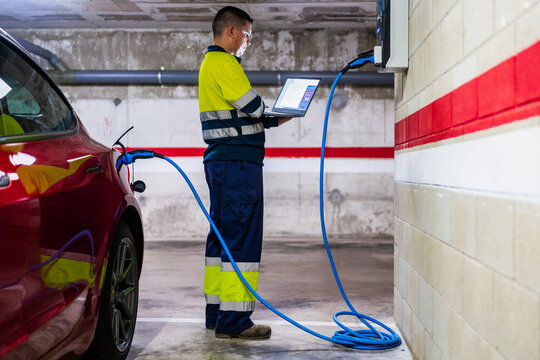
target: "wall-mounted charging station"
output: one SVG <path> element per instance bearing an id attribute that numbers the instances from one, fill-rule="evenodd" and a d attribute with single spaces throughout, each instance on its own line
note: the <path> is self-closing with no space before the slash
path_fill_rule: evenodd
<path id="1" fill-rule="evenodd" d="M 409 0 L 377 0 L 377 16 L 376 45 L 374 49 L 374 56 L 375 64 L 380 65 L 379 72 L 399 72 L 408 69 L 408 6 Z"/>

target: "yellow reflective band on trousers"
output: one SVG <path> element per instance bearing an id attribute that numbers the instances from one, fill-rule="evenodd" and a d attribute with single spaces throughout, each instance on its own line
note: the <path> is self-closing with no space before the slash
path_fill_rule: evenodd
<path id="1" fill-rule="evenodd" d="M 221 289 L 220 298 L 221 302 L 253 302 L 256 298 L 248 290 L 235 272 L 221 272 Z M 256 291 L 258 283 L 259 272 L 242 272 L 242 274 L 253 289 Z"/>
<path id="2" fill-rule="evenodd" d="M 204 289 L 205 296 L 208 304 L 219 304 L 220 287 L 221 271 L 221 266 L 205 266 Z"/>
<path id="3" fill-rule="evenodd" d="M 206 257 L 205 262 L 205 268 L 204 291 L 207 304 L 220 304 L 220 310 L 225 311 L 253 311 L 256 298 L 250 293 L 234 270 L 230 262 L 221 263 L 221 258 Z M 254 290 L 257 290 L 259 273 L 259 263 L 237 263 L 238 266 L 243 276 Z"/>

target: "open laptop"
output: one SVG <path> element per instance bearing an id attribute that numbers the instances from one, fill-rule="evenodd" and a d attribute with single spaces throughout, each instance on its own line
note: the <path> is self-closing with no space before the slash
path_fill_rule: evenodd
<path id="1" fill-rule="evenodd" d="M 289 77 L 283 86 L 277 99 L 271 111 L 264 110 L 264 115 L 280 117 L 302 117 L 304 116 L 312 100 L 316 90 L 320 82 L 320 79 L 308 78 L 299 78 Z"/>

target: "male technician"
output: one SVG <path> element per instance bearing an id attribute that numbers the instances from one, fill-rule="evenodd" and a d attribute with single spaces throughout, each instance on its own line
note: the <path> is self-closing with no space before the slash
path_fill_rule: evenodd
<path id="1" fill-rule="evenodd" d="M 223 237 L 243 275 L 253 288 L 257 289 L 263 230 L 263 192 L 262 169 L 264 155 L 265 129 L 280 125 L 292 118 L 272 118 L 263 116 L 264 102 L 251 86 L 240 63 L 240 58 L 251 43 L 252 19 L 245 11 L 228 5 L 221 9 L 214 18 L 212 26 L 215 41 L 208 49 L 199 71 L 199 104 L 203 138 L 208 145 L 204 155 L 205 174 L 210 193 L 210 215 Z M 205 258 L 205 274 L 204 289 L 206 301 L 206 328 L 215 330 L 216 337 L 223 338 L 265 339 L 270 337 L 271 329 L 265 325 L 255 325 L 250 318 L 255 306 L 255 298 L 245 287 L 235 272 L 214 231 L 211 229 L 207 239 Z"/>

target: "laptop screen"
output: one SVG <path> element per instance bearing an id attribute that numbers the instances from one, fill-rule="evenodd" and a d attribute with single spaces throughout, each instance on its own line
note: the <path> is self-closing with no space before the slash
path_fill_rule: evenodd
<path id="1" fill-rule="evenodd" d="M 273 111 L 280 112 L 280 111 L 304 115 L 314 95 L 320 81 L 320 79 L 292 78 L 288 78 L 285 83 L 273 107 Z"/>

